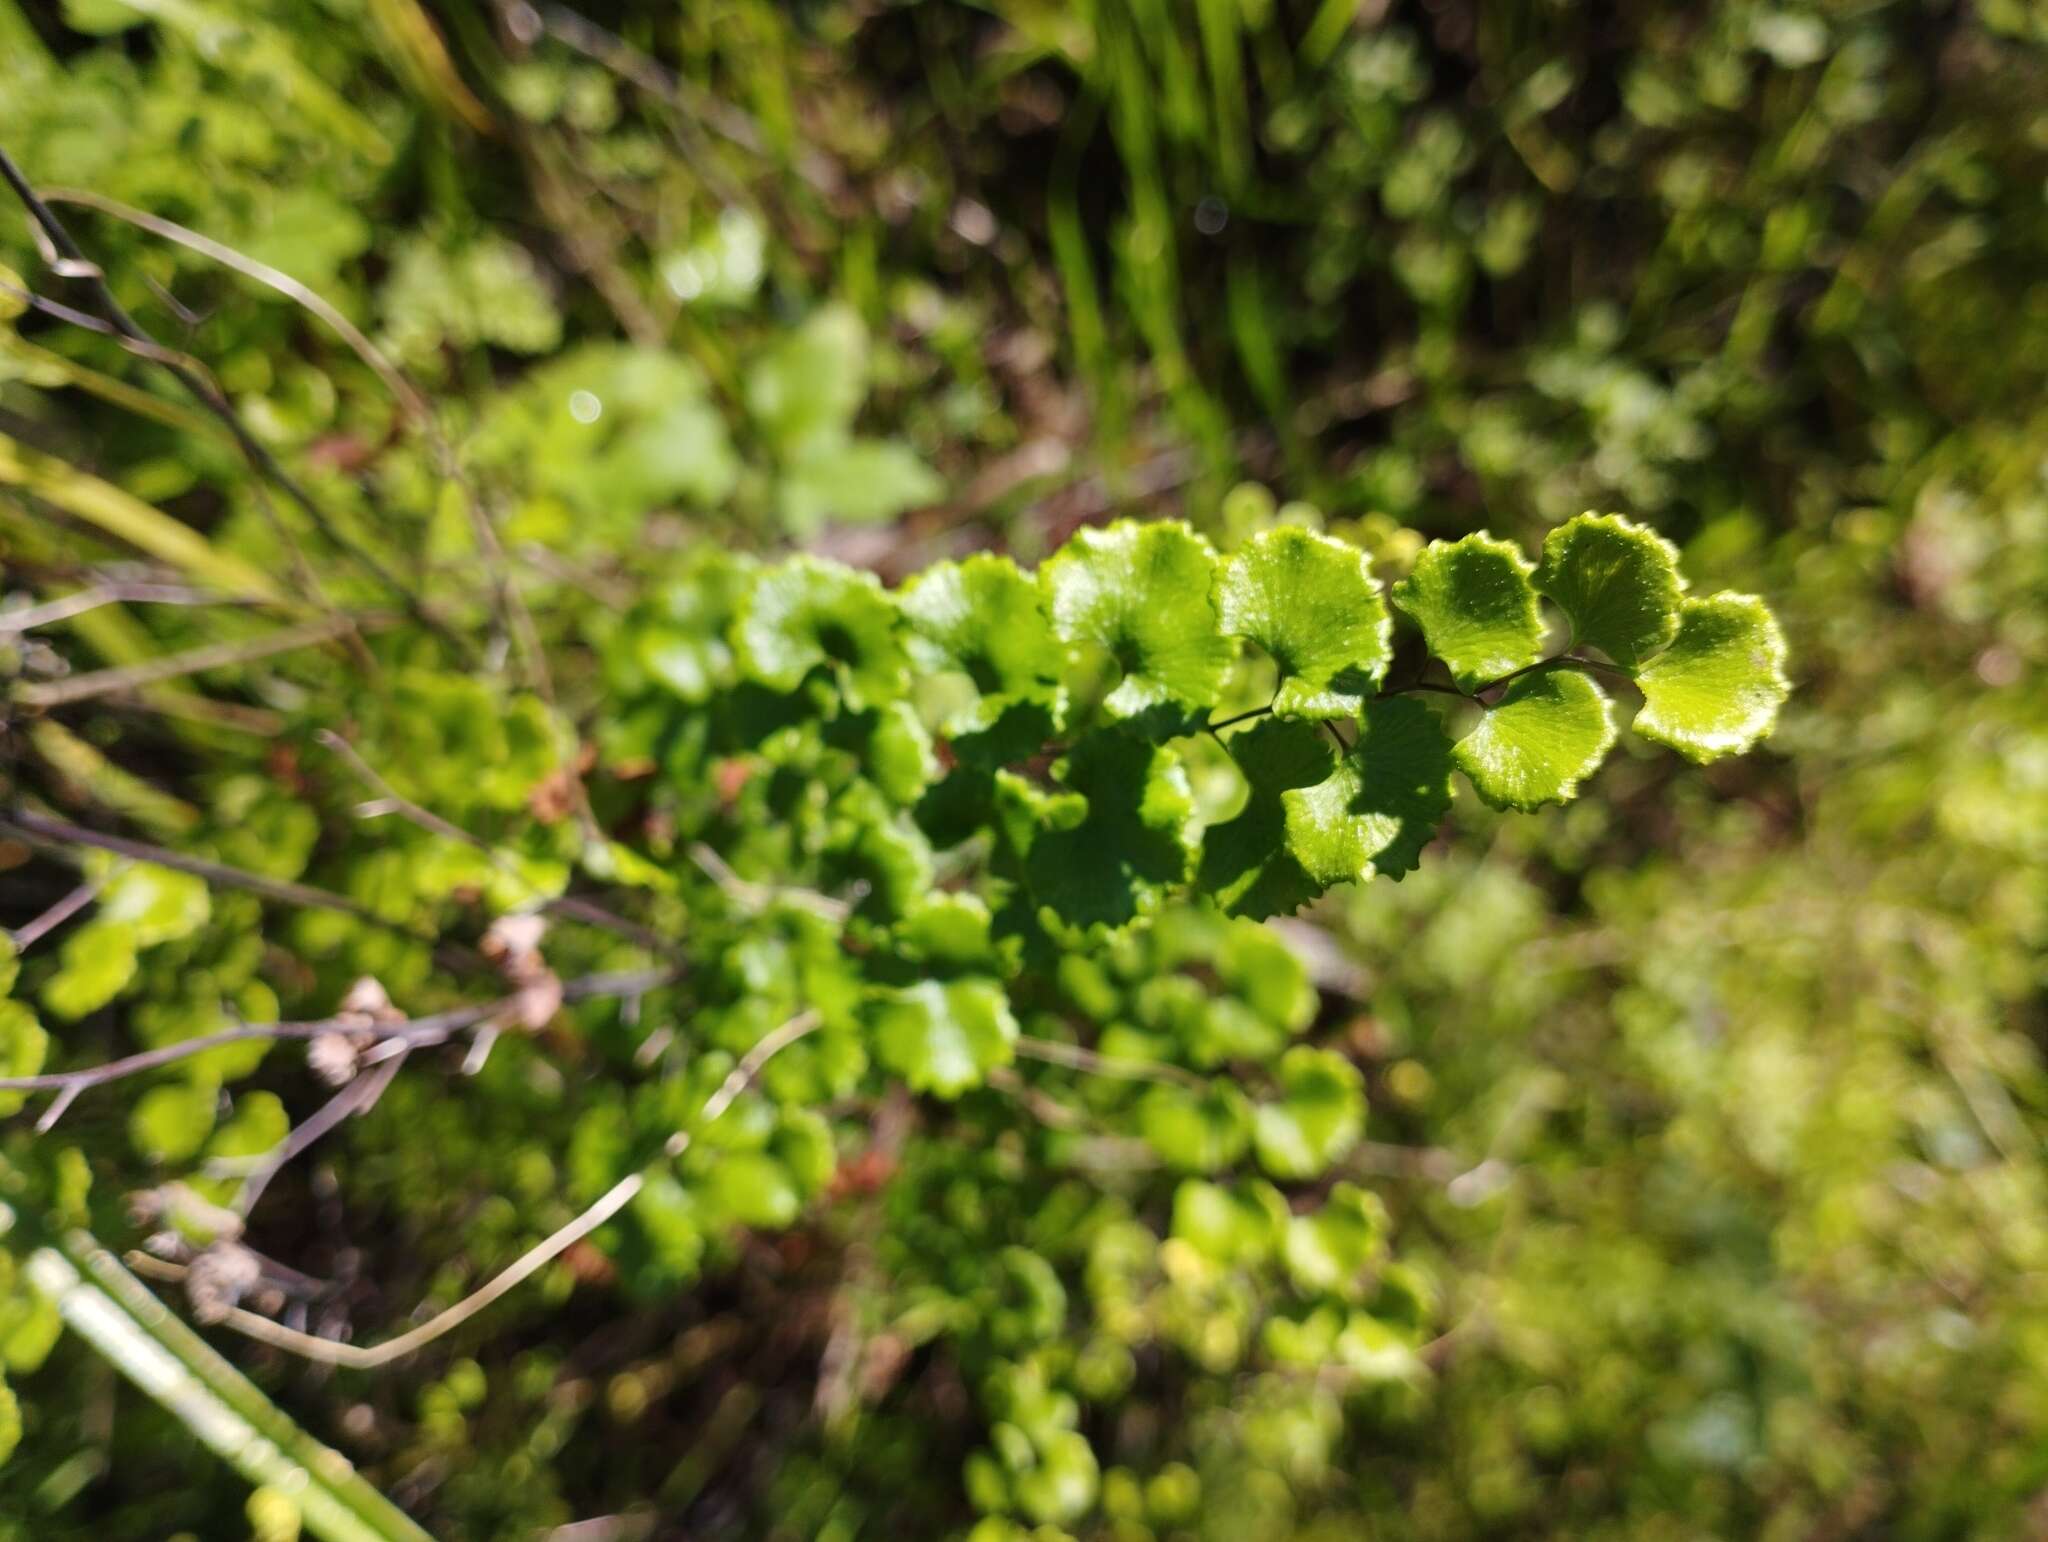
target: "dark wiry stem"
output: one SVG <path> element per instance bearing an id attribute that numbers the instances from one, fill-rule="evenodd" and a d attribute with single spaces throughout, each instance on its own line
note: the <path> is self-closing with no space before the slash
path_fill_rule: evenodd
<path id="1" fill-rule="evenodd" d="M 57 260 L 52 265 L 60 277 L 85 281 L 106 320 L 124 337 L 152 352 L 149 356 L 225 427 L 253 468 L 279 488 L 327 538 L 395 594 L 415 620 L 435 631 L 467 658 L 473 653 L 466 641 L 425 608 L 421 602 L 378 557 L 342 533 L 315 500 L 247 426 L 223 394 L 161 345 L 121 305 L 100 268 L 89 260 L 68 229 L 37 193 L 16 162 L 0 147 L 0 175 L 14 192 Z"/>

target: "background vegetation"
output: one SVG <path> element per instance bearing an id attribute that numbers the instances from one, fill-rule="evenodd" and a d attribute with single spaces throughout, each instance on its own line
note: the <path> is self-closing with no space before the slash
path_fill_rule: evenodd
<path id="1" fill-rule="evenodd" d="M 732 896 L 664 843 L 740 792 L 662 737 L 688 681 L 706 553 L 816 549 L 893 578 L 986 546 L 1035 562 L 1076 528 L 1122 514 L 1183 516 L 1225 546 L 1277 516 L 1339 533 L 1398 576 L 1426 539 L 1484 529 L 1525 542 L 1586 507 L 1626 511 L 1677 542 L 1695 587 L 1766 594 L 1788 630 L 1795 692 L 1769 747 L 1707 770 L 1624 748 L 1573 805 L 1509 820 L 1462 798 L 1424 866 L 1247 934 L 1188 910 L 1058 989 L 1065 1013 L 1129 1043 L 1263 1011 L 1359 1068 L 1367 1135 L 1294 1203 L 1345 1201 L 1389 1261 L 1350 1316 L 1283 1313 L 1250 1189 L 1188 1187 L 1046 1117 L 1118 1118 L 1125 1093 L 1066 1076 L 948 1103 L 853 1089 L 700 1172 L 420 1356 L 365 1373 L 215 1339 L 291 1415 L 436 1536 L 652 1536 L 1507 1537 L 2019 1538 L 2048 1528 L 2048 691 L 2048 12 L 2036 0 L 1566 5 L 1264 0 L 613 5 L 335 0 L 0 0 L 0 141 L 156 343 L 121 346 L 79 265 L 47 262 L 17 207 L 0 212 L 0 667 L 9 672 L 0 914 L 22 944 L 5 1055 L 27 1070 L 37 1009 L 56 1068 L 254 1021 L 318 1017 L 366 972 L 417 1017 L 476 997 L 421 934 L 479 944 L 490 914 L 561 886 L 675 930 Z M 716 979 L 572 1007 L 541 1037 L 507 1036 L 472 1077 L 422 1051 L 371 1109 L 277 1175 L 248 1241 L 316 1282 L 297 1321 L 368 1340 L 481 1282 L 609 1181 L 607 1132 L 669 1117 L 661 1059 L 763 1031 L 744 1012 L 820 962 L 799 921 L 779 953 L 742 953 Z M 51 1318 L 21 1248 L 0 1323 L 21 1438 L 0 1476 L 0 1532 L 33 1539 L 288 1536 L 299 1523 Z M 239 1047 L 185 1074 L 84 1094 L 48 1134 L 6 1124 L 6 1182 L 23 1230 L 82 1222 L 118 1253 L 163 1226 L 127 1197 L 182 1175 L 215 1186 L 325 1101 L 295 1050 Z M 63 819 L 345 896 L 359 913 L 307 909 L 31 844 L 21 818 Z M 257 584 L 379 624 L 286 655 L 242 656 L 271 620 L 142 591 Z M 564 979 L 648 963 L 631 939 L 558 921 L 548 958 Z M 64 681 L 220 644 L 221 664 L 67 704 Z M 112 574 L 133 598 L 29 627 L 22 614 Z M 494 860 L 390 813 L 407 798 L 511 853 Z M 578 846 L 585 817 L 689 888 Z M 253 437 L 242 447 L 163 366 L 218 391 Z M 318 732 L 339 731 L 395 789 L 372 788 Z M 94 904 L 44 927 L 83 880 Z"/>

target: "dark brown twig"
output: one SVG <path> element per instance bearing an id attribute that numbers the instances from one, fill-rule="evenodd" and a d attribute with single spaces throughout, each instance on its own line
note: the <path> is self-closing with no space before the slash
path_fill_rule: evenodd
<path id="1" fill-rule="evenodd" d="M 272 1179 L 286 1166 L 348 1117 L 372 1108 L 406 1057 L 402 1054 L 370 1067 L 347 1083 L 317 1111 L 292 1129 L 284 1141 L 260 1158 L 244 1178 L 231 1207 L 247 1216 Z"/>
<path id="2" fill-rule="evenodd" d="M 250 892 L 279 903 L 333 911 L 428 942 L 437 940 L 431 933 L 388 919 L 344 896 L 286 880 L 275 879 L 136 840 L 95 831 L 19 807 L 0 816 L 0 830 L 16 834 L 30 844 L 50 850 L 82 845 L 194 875 L 216 884 Z"/>
<path id="3" fill-rule="evenodd" d="M 77 886 L 44 911 L 9 934 L 16 952 L 22 952 L 74 915 L 93 899 L 101 886 L 98 881 L 88 881 Z"/>
<path id="4" fill-rule="evenodd" d="M 107 323 L 136 345 L 156 351 L 154 361 L 225 427 L 254 470 L 282 491 L 328 540 L 391 591 L 414 619 L 437 633 L 467 659 L 473 656 L 471 645 L 424 605 L 377 556 L 346 535 L 248 427 L 225 396 L 193 369 L 174 357 L 125 310 L 100 269 L 89 258 L 4 148 L 0 148 L 0 175 L 21 202 L 42 239 L 58 256 L 53 269 L 62 277 L 86 283 Z"/>

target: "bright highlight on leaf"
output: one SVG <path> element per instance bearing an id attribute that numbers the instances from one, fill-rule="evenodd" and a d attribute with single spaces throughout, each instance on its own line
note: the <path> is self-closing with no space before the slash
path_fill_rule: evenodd
<path id="1" fill-rule="evenodd" d="M 745 603 L 733 634 L 740 667 L 751 677 L 778 690 L 793 691 L 813 668 L 830 665 L 848 704 L 858 708 L 898 695 L 907 679 L 907 660 L 896 634 L 897 614 L 874 576 L 811 556 L 799 556 L 761 574 Z"/>
<path id="2" fill-rule="evenodd" d="M 1384 1248 L 1386 1213 L 1377 1197 L 1347 1182 L 1335 1185 L 1320 1210 L 1291 1219 L 1283 1246 L 1283 1257 L 1298 1288 L 1310 1293 L 1334 1296 L 1343 1300 L 1358 1300 L 1363 1294 L 1364 1272 Z"/>
<path id="3" fill-rule="evenodd" d="M 1677 639 L 1636 676 L 1646 702 L 1632 724 L 1637 733 L 1701 763 L 1749 749 L 1770 729 L 1790 688 L 1784 673 L 1786 650 L 1782 633 L 1767 607 L 1753 595 L 1725 593 L 1683 602 Z"/>
<path id="4" fill-rule="evenodd" d="M 1198 1179 L 1186 1179 L 1177 1187 L 1173 1201 L 1171 1235 L 1187 1241 L 1209 1258 L 1223 1265 L 1256 1264 L 1272 1253 L 1289 1218 L 1284 1195 L 1267 1183 L 1251 1182 L 1228 1188 Z"/>
<path id="5" fill-rule="evenodd" d="M 1453 760 L 1486 802 L 1495 807 L 1530 812 L 1547 802 L 1565 802 L 1576 795 L 1580 781 L 1596 769 L 1616 738 L 1610 705 L 1598 686 L 1582 672 L 1550 666 L 1513 681 L 1475 729 L 1453 747 Z"/>
<path id="6" fill-rule="evenodd" d="M 844 435 L 866 396 L 868 387 L 868 338 L 859 315 L 846 305 L 829 304 L 812 313 L 800 326 L 782 336 L 750 363 L 743 386 L 745 406 L 759 428 L 783 454 L 797 454 L 818 444 L 834 444 Z"/>
<path id="7" fill-rule="evenodd" d="M 1125 519 L 1103 529 L 1082 530 L 1039 570 L 1056 634 L 1068 642 L 1095 644 L 1108 652 L 1123 678 L 1103 703 L 1106 711 L 1115 718 L 1162 717 L 1173 727 L 1213 705 L 1234 654 L 1233 644 L 1221 634 L 1211 594 L 1217 562 L 1207 542 L 1179 523 L 1142 524 Z"/>
<path id="8" fill-rule="evenodd" d="M 1330 1051 L 1298 1046 L 1281 1056 L 1276 1073 L 1282 1095 L 1278 1101 L 1261 1104 L 1255 1115 L 1254 1142 L 1260 1164 L 1270 1175 L 1283 1180 L 1305 1180 L 1319 1176 L 1355 1145 L 1365 1129 L 1364 1079 L 1353 1063 Z"/>
<path id="9" fill-rule="evenodd" d="M 1402 697 L 1368 703 L 1353 748 L 1321 784 L 1282 793 L 1287 849 L 1310 877 L 1325 887 L 1341 882 L 1364 882 L 1379 874 L 1397 879 L 1415 868 L 1451 804 L 1451 744 L 1433 712 L 1418 700 Z"/>
<path id="10" fill-rule="evenodd" d="M 1225 565 L 1217 582 L 1217 601 L 1223 630 L 1254 642 L 1278 663 L 1281 679 L 1272 710 L 1280 717 L 1323 718 L 1355 715 L 1378 686 L 1388 663 L 1391 620 L 1371 574 L 1367 554 L 1350 545 L 1294 527 L 1282 527 L 1253 536 Z"/>
<path id="11" fill-rule="evenodd" d="M 212 1131 L 216 1113 L 217 1091 L 211 1084 L 180 1082 L 154 1087 L 137 1099 L 129 1117 L 130 1138 L 137 1150 L 154 1162 L 165 1163 L 184 1161 L 199 1152 Z"/>
<path id="12" fill-rule="evenodd" d="M 945 984 L 929 980 L 891 992 L 872 1010 L 876 1058 L 914 1089 L 950 1098 L 981 1084 L 990 1068 L 1009 1063 L 1018 1028 L 1002 988 L 992 980 L 969 978 Z"/>
<path id="13" fill-rule="evenodd" d="M 907 445 L 895 440 L 857 439 L 811 451 L 786 467 L 777 485 L 777 508 L 792 533 L 812 532 L 827 522 L 874 524 L 890 520 L 906 510 L 938 501 L 946 489 L 943 480 Z"/>
<path id="14" fill-rule="evenodd" d="M 1573 519 L 1549 533 L 1534 581 L 1537 589 L 1558 604 L 1572 624 L 1573 645 L 1596 647 L 1618 664 L 1631 670 L 1671 642 L 1677 633 L 1684 581 L 1679 573 L 1677 549 L 1650 529 L 1620 516 L 1587 513 Z"/>
<path id="15" fill-rule="evenodd" d="M 960 562 L 937 563 L 908 582 L 896 597 L 911 631 L 909 645 L 913 658 L 922 668 L 963 672 L 982 696 L 1048 696 L 1056 685 L 1065 659 L 1045 614 L 1039 587 L 1005 557 L 982 553 Z"/>
<path id="16" fill-rule="evenodd" d="M 1162 1084 L 1149 1089 L 1139 1103 L 1138 1118 L 1141 1135 L 1171 1167 L 1188 1172 L 1212 1172 L 1236 1162 L 1244 1153 L 1251 1138 L 1253 1114 L 1243 1094 L 1227 1082 L 1217 1080 L 1201 1091 Z"/>
<path id="17" fill-rule="evenodd" d="M 1410 575 L 1393 586 L 1392 602 L 1421 628 L 1430 652 L 1446 665 L 1459 687 L 1468 693 L 1488 682 L 1538 661 L 1545 633 L 1536 592 L 1529 579 L 1534 569 L 1516 545 L 1481 532 L 1450 543 L 1432 543 L 1421 555 Z"/>

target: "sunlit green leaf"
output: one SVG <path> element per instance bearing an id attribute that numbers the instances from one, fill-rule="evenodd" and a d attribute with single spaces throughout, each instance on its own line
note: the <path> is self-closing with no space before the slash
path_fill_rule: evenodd
<path id="1" fill-rule="evenodd" d="M 1468 691 L 1537 661 L 1544 635 L 1537 594 L 1530 580 L 1534 568 L 1515 545 L 1481 532 L 1453 542 L 1432 542 L 1422 553 L 1410 575 L 1393 586 L 1393 604 L 1420 627 L 1430 652 L 1444 663 L 1461 689 Z"/>
<path id="2" fill-rule="evenodd" d="M 766 1229 L 787 1228 L 801 1212 L 802 1196 L 786 1166 L 772 1153 L 758 1150 L 720 1151 L 715 1163 L 695 1186 L 710 1211 L 741 1225 Z"/>
<path id="3" fill-rule="evenodd" d="M 867 393 L 867 334 L 858 314 L 846 305 L 832 304 L 815 311 L 802 325 L 778 337 L 749 365 L 743 385 L 747 409 L 782 455 L 796 454 L 828 444 L 846 432 Z"/>
<path id="4" fill-rule="evenodd" d="M 1352 1063 L 1334 1052 L 1298 1045 L 1282 1055 L 1275 1072 L 1281 1094 L 1278 1100 L 1260 1104 L 1255 1116 L 1254 1139 L 1260 1164 L 1276 1178 L 1300 1180 L 1318 1176 L 1357 1142 L 1365 1126 L 1364 1078 Z"/>
<path id="5" fill-rule="evenodd" d="M 1784 671 L 1786 650 L 1782 633 L 1767 607 L 1755 596 L 1725 593 L 1683 602 L 1678 635 L 1671 645 L 1638 673 L 1637 681 L 1646 701 L 1632 723 L 1637 732 L 1700 763 L 1745 751 L 1770 731 L 1790 688 Z"/>
<path id="6" fill-rule="evenodd" d="M 912 656 L 922 668 L 964 673 L 983 696 L 1047 696 L 1059 679 L 1064 656 L 1046 615 L 1039 586 L 1006 557 L 982 552 L 959 562 L 940 562 L 922 571 L 899 591 L 896 599 L 908 623 Z"/>
<path id="7" fill-rule="evenodd" d="M 1592 680 L 1574 668 L 1549 667 L 1524 676 L 1511 683 L 1472 732 L 1455 744 L 1452 757 L 1486 802 L 1498 808 L 1532 811 L 1546 802 L 1565 802 L 1576 796 L 1581 780 L 1595 771 L 1617 737 L 1608 700 Z"/>
<path id="8" fill-rule="evenodd" d="M 1113 717 L 1183 721 L 1212 707 L 1233 655 L 1233 644 L 1222 635 L 1211 593 L 1217 562 L 1207 543 L 1181 523 L 1143 524 L 1125 519 L 1105 528 L 1080 531 L 1039 569 L 1056 634 L 1066 641 L 1096 645 L 1107 653 L 1122 677 L 1103 705 Z"/>
<path id="9" fill-rule="evenodd" d="M 738 662 L 747 675 L 780 691 L 794 690 L 813 668 L 829 667 L 849 705 L 858 708 L 885 700 L 899 692 L 907 676 L 907 660 L 897 633 L 898 615 L 873 575 L 814 557 L 800 556 L 761 574 L 744 603 L 732 634 Z"/>
<path id="10" fill-rule="evenodd" d="M 692 555 L 685 576 L 659 589 L 628 617 L 613 660 L 613 679 L 620 688 L 634 692 L 651 681 L 686 701 L 701 702 L 729 679 L 733 658 L 726 634 L 754 580 L 754 567 L 747 559 L 710 548 Z"/>
<path id="11" fill-rule="evenodd" d="M 33 1373 L 44 1363 L 62 1335 L 63 1322 L 54 1304 L 38 1292 L 18 1289 L 0 1301 L 0 1358 L 10 1373 L 25 1375 Z"/>
<path id="12" fill-rule="evenodd" d="M 211 911 L 205 881 L 189 874 L 143 862 L 125 867 L 108 880 L 100 892 L 99 919 L 132 927 L 137 947 L 146 948 L 189 935 L 206 921 Z"/>
<path id="13" fill-rule="evenodd" d="M 1281 717 L 1323 718 L 1354 715 L 1379 684 L 1388 663 L 1391 623 L 1364 552 L 1344 543 L 1294 527 L 1282 527 L 1253 536 L 1222 568 L 1216 592 L 1221 624 L 1225 632 L 1250 639 L 1275 660 L 1281 675 L 1272 710 Z"/>
<path id="14" fill-rule="evenodd" d="M 829 814 L 824 849 L 826 875 L 833 888 L 852 894 L 857 915 L 884 922 L 899 918 L 930 884 L 930 849 L 921 831 L 894 810 L 872 783 L 857 783 L 833 803 Z"/>
<path id="15" fill-rule="evenodd" d="M 273 1093 L 258 1091 L 241 1093 L 235 1099 L 232 1117 L 215 1131 L 208 1145 L 209 1156 L 230 1160 L 260 1157 L 272 1151 L 286 1140 L 290 1132 L 290 1120 L 281 1100 Z"/>
<path id="16" fill-rule="evenodd" d="M 1061 925 L 1079 930 L 1121 926 L 1156 907 L 1170 888 L 1186 880 L 1194 859 L 1193 800 L 1185 773 L 1175 752 L 1115 730 L 1102 730 L 1080 739 L 1054 772 L 1068 792 L 1046 804 L 1029 836 L 1025 872 L 1035 901 L 1052 912 Z M 1073 795 L 1085 801 L 1076 810 Z"/>
<path id="17" fill-rule="evenodd" d="M 1288 1269 L 1299 1289 L 1314 1294 L 1328 1294 L 1351 1300 L 1361 1299 L 1365 1287 L 1364 1272 L 1383 1248 L 1387 1218 L 1378 1198 L 1348 1183 L 1338 1183 L 1317 1211 L 1294 1217 L 1289 1224 L 1283 1251 Z"/>
<path id="18" fill-rule="evenodd" d="M 443 345 L 466 346 L 485 343 L 524 354 L 546 354 L 561 342 L 562 326 L 545 274 L 531 252 L 508 236 L 482 231 L 455 245 L 420 236 L 394 242 L 389 273 L 380 297 L 388 345 L 408 363 L 427 363 Z"/>
<path id="19" fill-rule="evenodd" d="M 1366 881 L 1378 874 L 1397 879 L 1415 868 L 1451 804 L 1452 746 L 1432 710 L 1412 697 L 1398 697 L 1367 704 L 1352 748 L 1323 782 L 1282 792 L 1287 850 L 1311 879 L 1322 885 Z"/>
<path id="20" fill-rule="evenodd" d="M 1677 633 L 1683 586 L 1676 549 L 1652 530 L 1620 516 L 1585 513 L 1549 533 L 1534 581 L 1538 590 L 1558 604 L 1572 625 L 1572 644 L 1597 647 L 1617 663 L 1631 669 L 1668 644 Z"/>
<path id="21" fill-rule="evenodd" d="M 1210 827 L 1203 833 L 1198 884 L 1228 911 L 1254 918 L 1290 913 L 1328 887 L 1310 875 L 1288 845 L 1286 792 L 1316 787 L 1331 777 L 1337 748 L 1322 731 L 1310 723 L 1266 719 L 1232 735 L 1225 744 L 1247 780 L 1245 805 L 1233 819 Z"/>
<path id="22" fill-rule="evenodd" d="M 1289 1219 L 1285 1199 L 1267 1183 L 1247 1183 L 1228 1188 L 1190 1177 L 1176 1188 L 1173 1201 L 1171 1235 L 1187 1241 L 1216 1263 L 1228 1265 L 1251 1265 L 1269 1258 L 1276 1251 Z"/>
<path id="23" fill-rule="evenodd" d="M 138 944 L 133 924 L 97 918 L 69 934 L 60 951 L 60 968 L 42 984 L 41 1001 L 51 1014 L 66 1021 L 80 1018 L 111 1001 L 130 981 L 136 972 Z"/>
<path id="24" fill-rule="evenodd" d="M 197 1154 L 213 1131 L 218 1095 L 210 1083 L 172 1083 L 151 1088 L 136 1100 L 129 1117 L 129 1138 L 138 1152 L 155 1163 L 179 1163 Z"/>
<path id="25" fill-rule="evenodd" d="M 1099 1485 L 1099 1465 L 1089 1440 L 1077 1431 L 1060 1431 L 1044 1438 L 1036 1465 L 1017 1476 L 1015 1487 L 1019 1506 L 1027 1516 L 1048 1526 L 1072 1521 L 1084 1515 L 1095 1502 Z"/>
<path id="26" fill-rule="evenodd" d="M 867 524 L 889 521 L 905 511 L 936 502 L 945 492 L 945 483 L 908 445 L 898 440 L 853 439 L 808 451 L 784 469 L 776 484 L 777 507 L 788 530 L 799 537 L 831 522 Z"/>
<path id="27" fill-rule="evenodd" d="M 544 494 L 574 514 L 573 522 L 557 523 L 543 510 L 521 512 L 508 534 L 566 548 L 588 545 L 594 529 L 624 540 L 651 509 L 677 504 L 695 508 L 715 506 L 731 494 L 739 474 L 739 461 L 702 371 L 686 357 L 652 348 L 606 343 L 581 346 L 532 372 L 490 407 L 470 452 L 480 466 L 519 478 L 524 494 Z"/>
<path id="28" fill-rule="evenodd" d="M 1141 1135 L 1170 1167 L 1186 1172 L 1215 1172 L 1239 1160 L 1250 1143 L 1253 1118 L 1250 1104 L 1235 1087 L 1219 1079 L 1202 1091 L 1163 1084 L 1148 1089 L 1138 1104 L 1138 1124 Z"/>
<path id="29" fill-rule="evenodd" d="M 0 1001 L 0 1076 L 15 1077 L 36 1075 L 42 1071 L 47 1056 L 49 1036 L 27 1003 L 9 999 Z M 0 1092 L 0 1115 L 12 1114 L 22 1107 L 26 1095 L 18 1092 Z"/>
<path id="30" fill-rule="evenodd" d="M 990 1068 L 1009 1063 L 1018 1029 L 1002 987 L 992 980 L 968 978 L 947 983 L 925 981 L 889 992 L 872 1010 L 877 1059 L 915 1089 L 950 1098 L 981 1084 Z"/>

